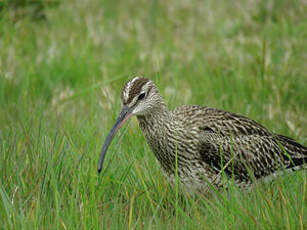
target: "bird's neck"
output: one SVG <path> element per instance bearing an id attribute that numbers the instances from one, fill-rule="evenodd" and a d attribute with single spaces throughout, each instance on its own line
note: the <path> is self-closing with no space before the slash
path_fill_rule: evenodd
<path id="1" fill-rule="evenodd" d="M 142 130 L 146 132 L 146 129 L 152 129 L 153 127 L 158 128 L 160 127 L 163 128 L 164 122 L 169 121 L 171 116 L 169 111 L 164 101 L 160 101 L 158 106 L 157 107 L 153 109 L 153 111 L 145 115 L 141 115 L 137 116 L 137 118 L 139 122 L 139 124 Z"/>
<path id="2" fill-rule="evenodd" d="M 173 166 L 172 156 L 169 155 L 173 152 L 169 151 L 168 144 L 169 144 L 168 139 L 168 134 L 171 125 L 173 121 L 172 113 L 168 110 L 166 106 L 164 108 L 160 107 L 160 110 L 156 110 L 153 112 L 144 116 L 137 116 L 138 122 L 139 120 L 139 125 L 151 149 L 160 163 L 165 172 L 169 174 L 173 173 L 172 172 Z"/>
<path id="3" fill-rule="evenodd" d="M 137 116 L 138 122 L 139 120 L 140 125 L 156 125 L 162 121 L 168 120 L 168 119 L 170 115 L 169 111 L 166 106 L 162 106 L 157 109 L 151 113 L 145 115 L 141 115 Z"/>

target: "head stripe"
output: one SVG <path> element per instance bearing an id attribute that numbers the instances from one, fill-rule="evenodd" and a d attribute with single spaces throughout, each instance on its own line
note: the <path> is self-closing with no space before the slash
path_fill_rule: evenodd
<path id="1" fill-rule="evenodd" d="M 122 95 L 121 95 L 123 103 L 124 104 L 130 104 L 133 99 L 133 98 L 141 92 L 142 88 L 146 83 L 150 81 L 149 79 L 141 77 L 136 77 L 134 78 L 128 82 L 127 82 L 122 91 Z"/>

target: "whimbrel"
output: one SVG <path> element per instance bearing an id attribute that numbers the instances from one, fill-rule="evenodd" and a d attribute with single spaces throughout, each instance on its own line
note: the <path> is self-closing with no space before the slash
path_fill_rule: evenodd
<path id="1" fill-rule="evenodd" d="M 107 137 L 102 149 L 99 161 L 98 172 L 101 172 L 104 159 L 108 148 L 116 132 L 132 115 L 136 115 L 141 129 L 152 151 L 159 162 L 165 174 L 170 181 L 174 183 L 176 172 L 181 183 L 190 189 L 201 190 L 207 187 L 208 182 L 219 188 L 224 184 L 221 173 L 230 181 L 234 181 L 237 186 L 243 188 L 250 185 L 258 179 L 265 178 L 284 170 L 289 170 L 293 171 L 302 168 L 306 168 L 307 158 L 307 148 L 294 140 L 282 135 L 275 134 L 256 122 L 246 117 L 222 110 L 194 105 L 179 107 L 172 111 L 168 109 L 154 82 L 146 78 L 136 77 L 126 83 L 121 92 L 122 109 L 113 127 Z"/>

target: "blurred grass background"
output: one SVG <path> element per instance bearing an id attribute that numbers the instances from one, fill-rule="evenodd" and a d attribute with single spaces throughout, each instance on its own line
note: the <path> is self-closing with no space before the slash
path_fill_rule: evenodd
<path id="1" fill-rule="evenodd" d="M 150 1 L 106 1 L 93 0 L 75 1 L 36 1 L 13 0 L 0 2 L 0 221 L 3 229 L 273 229 L 307 229 L 306 172 L 298 172 L 281 178 L 272 184 L 260 186 L 249 192 L 235 190 L 230 194 L 220 194 L 192 197 L 182 192 L 179 198 L 163 176 L 139 129 L 135 118 L 118 136 L 109 150 L 104 175 L 98 177 L 96 172 L 99 150 L 120 109 L 120 89 L 126 81 L 136 75 L 143 75 L 155 81 L 170 108 L 185 104 L 197 104 L 220 108 L 245 115 L 259 122 L 273 131 L 296 139 L 307 146 L 307 2 L 303 0 L 189 1 L 184 0 Z"/>

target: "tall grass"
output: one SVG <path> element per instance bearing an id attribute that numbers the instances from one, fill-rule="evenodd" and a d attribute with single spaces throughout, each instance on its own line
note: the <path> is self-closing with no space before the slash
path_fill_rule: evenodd
<path id="1" fill-rule="evenodd" d="M 266 126 L 271 130 L 291 137 L 306 145 L 307 117 L 306 17 L 307 7 L 306 2 L 297 0 L 241 1 L 137 1 L 93 1 L 62 1 L 57 5 L 43 7 L 45 19 L 35 20 L 28 14 L 15 18 L 14 9 L 4 7 L 0 13 L 0 221 L 2 229 L 267 229 L 307 229 L 306 171 L 297 172 L 278 178 L 270 183 L 257 185 L 251 191 L 241 191 L 235 187 L 229 192 L 214 192 L 203 195 L 190 195 L 180 185 L 173 187 L 167 183 L 134 118 L 116 137 L 109 150 L 102 175 L 98 176 L 96 171 L 100 148 L 120 109 L 120 89 L 127 80 L 138 74 L 153 78 L 170 108 L 185 104 L 197 104 L 220 108 L 248 116 Z"/>

